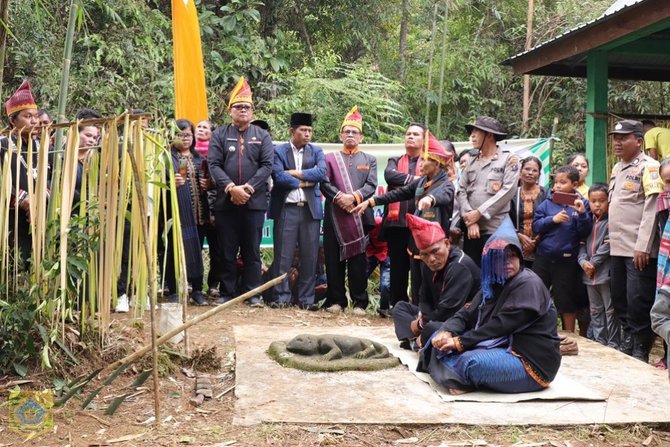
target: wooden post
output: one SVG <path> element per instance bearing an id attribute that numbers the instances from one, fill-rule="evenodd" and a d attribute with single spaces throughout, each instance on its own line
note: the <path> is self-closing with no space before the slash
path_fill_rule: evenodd
<path id="1" fill-rule="evenodd" d="M 548 185 L 551 185 L 551 179 L 553 175 L 554 171 L 553 155 L 554 145 L 559 120 L 556 116 L 553 121 L 551 136 L 549 143 L 549 168 L 550 166 L 549 176 L 550 178 L 544 181 L 549 181 Z"/>
<path id="2" fill-rule="evenodd" d="M 209 318 L 234 305 L 259 294 L 269 288 L 282 282 L 287 277 L 286 273 L 269 281 L 264 284 L 237 297 L 223 304 L 213 308 L 204 313 L 199 315 L 156 339 L 156 347 L 168 341 L 174 336 L 187 329 Z M 152 350 L 152 345 L 147 345 L 132 354 L 105 367 L 101 372 L 113 370 L 130 363 L 136 360 Z"/>
<path id="3" fill-rule="evenodd" d="M 603 182 L 607 180 L 606 151 L 607 144 L 608 84 L 608 66 L 607 53 L 600 51 L 590 51 L 587 56 L 587 93 L 586 126 L 586 155 L 590 162 L 590 169 L 587 180 L 589 184 L 596 182 Z"/>

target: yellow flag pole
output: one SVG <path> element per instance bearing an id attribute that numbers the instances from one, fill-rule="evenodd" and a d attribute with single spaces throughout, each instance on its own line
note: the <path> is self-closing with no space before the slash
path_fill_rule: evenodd
<path id="1" fill-rule="evenodd" d="M 174 64 L 175 118 L 186 118 L 196 124 L 200 121 L 208 118 L 208 111 L 205 80 L 198 14 L 193 0 L 172 0 L 172 19 Z"/>

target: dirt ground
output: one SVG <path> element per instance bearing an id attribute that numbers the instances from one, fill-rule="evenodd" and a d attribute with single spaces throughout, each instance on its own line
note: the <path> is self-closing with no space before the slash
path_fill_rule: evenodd
<path id="1" fill-rule="evenodd" d="M 1 384 L 8 379 L 0 378 L 0 447 L 25 445 L 34 446 L 349 446 L 490 446 L 499 445 L 520 447 L 551 446 L 670 446 L 670 424 L 652 425 L 544 427 L 536 426 L 513 427 L 452 425 L 315 425 L 263 424 L 251 427 L 233 426 L 235 372 L 233 326 L 243 324 L 268 324 L 268 333 L 258 334 L 258 342 L 269 344 L 273 340 L 271 326 L 282 325 L 306 327 L 391 325 L 391 321 L 371 315 L 363 318 L 346 314 L 332 315 L 322 311 L 311 312 L 294 309 L 249 308 L 245 305 L 236 305 L 189 331 L 191 351 L 215 347 L 221 359 L 221 368 L 212 374 L 213 398 L 197 408 L 188 403 L 193 394 L 195 381 L 178 370 L 160 380 L 161 424 L 153 425 L 153 387 L 150 380 L 122 405 L 114 416 L 104 416 L 104 409 L 117 396 L 124 393 L 121 389 L 134 381 L 137 373 L 127 372 L 102 391 L 94 401 L 95 410 L 80 411 L 81 400 L 71 399 L 65 407 L 54 410 L 55 427 L 51 431 L 28 441 L 25 434 L 18 434 L 8 429 L 7 386 Z M 126 315 L 118 317 L 128 328 L 138 324 Z M 22 385 L 22 389 L 30 389 L 46 379 L 38 374 L 34 383 Z M 209 308 L 189 308 L 190 316 L 202 313 Z M 667 396 L 659 396 L 659 405 L 667 405 Z M 148 315 L 144 329 L 148 328 Z M 658 360 L 658 353 L 651 361 Z M 94 389 L 98 383 L 86 389 Z M 305 398 L 297 393 L 296 398 Z"/>

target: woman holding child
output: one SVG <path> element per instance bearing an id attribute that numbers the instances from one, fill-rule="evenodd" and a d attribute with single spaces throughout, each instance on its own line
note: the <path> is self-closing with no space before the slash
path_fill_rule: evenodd
<path id="1" fill-rule="evenodd" d="M 429 373 L 435 381 L 448 389 L 451 394 L 458 394 L 479 389 L 486 389 L 506 393 L 532 392 L 546 388 L 556 375 L 561 361 L 556 323 L 557 317 L 556 309 L 547 290 L 538 276 L 530 270 L 523 267 L 522 246 L 508 217 L 484 245 L 481 269 L 482 292 L 475 296 L 469 306 L 463 308 L 447 321 L 433 334 L 420 355 L 418 370 Z"/>

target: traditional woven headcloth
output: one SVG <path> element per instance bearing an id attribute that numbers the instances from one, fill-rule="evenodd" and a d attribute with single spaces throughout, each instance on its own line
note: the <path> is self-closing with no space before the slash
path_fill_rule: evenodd
<path id="1" fill-rule="evenodd" d="M 30 84 L 28 80 L 24 80 L 20 86 L 5 104 L 7 115 L 10 116 L 19 111 L 27 109 L 38 109 L 32 94 Z"/>
<path id="2" fill-rule="evenodd" d="M 243 102 L 253 104 L 252 92 L 250 87 L 248 83 L 244 77 L 241 77 L 233 90 L 230 95 L 230 99 L 228 105 L 228 109 L 234 104 Z"/>
<path id="3" fill-rule="evenodd" d="M 407 223 L 416 245 L 419 250 L 425 250 L 437 242 L 445 240 L 446 236 L 444 231 L 439 223 L 427 220 L 409 213 L 405 215 Z"/>
<path id="4" fill-rule="evenodd" d="M 354 106 L 346 115 L 340 128 L 340 132 L 344 126 L 351 126 L 355 127 L 362 132 L 363 128 L 362 129 L 363 123 L 363 117 L 359 111 L 357 106 Z"/>
<path id="5" fill-rule="evenodd" d="M 433 160 L 442 166 L 446 166 L 449 161 L 453 158 L 453 153 L 447 152 L 443 145 L 437 139 L 429 130 L 427 130 L 428 138 L 424 138 L 424 151 L 423 155 L 424 159 L 429 159 Z"/>
<path id="6" fill-rule="evenodd" d="M 493 294 L 493 284 L 504 284 L 506 280 L 505 265 L 506 256 L 504 251 L 510 244 L 516 248 L 521 259 L 523 258 L 521 245 L 512 222 L 507 215 L 505 219 L 494 233 L 488 239 L 483 249 L 481 264 L 481 287 L 484 299 L 490 298 Z"/>

